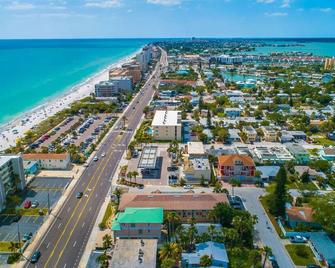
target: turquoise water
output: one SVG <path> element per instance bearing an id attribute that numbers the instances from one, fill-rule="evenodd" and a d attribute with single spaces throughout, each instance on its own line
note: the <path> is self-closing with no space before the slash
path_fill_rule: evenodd
<path id="1" fill-rule="evenodd" d="M 90 40 L 0 40 L 0 124 L 6 122 L 15 116 L 36 106 L 44 102 L 48 99 L 59 95 L 73 86 L 85 80 L 93 74 L 116 62 L 122 58 L 135 52 L 141 47 L 151 41 L 147 39 L 104 39 L 94 40 Z"/>

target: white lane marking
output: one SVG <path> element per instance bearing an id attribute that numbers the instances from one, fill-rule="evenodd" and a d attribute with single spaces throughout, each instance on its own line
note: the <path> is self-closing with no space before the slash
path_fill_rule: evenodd
<path id="1" fill-rule="evenodd" d="M 64 268 L 68 265 L 65 263 L 66 264 L 62 267 Z"/>
<path id="2" fill-rule="evenodd" d="M 62 223 L 60 223 L 58 227 L 58 229 L 61 227 Z"/>
<path id="3" fill-rule="evenodd" d="M 89 210 L 90 212 L 92 209 L 92 207 L 90 207 Z"/>
<path id="4" fill-rule="evenodd" d="M 73 245 L 74 248 L 76 245 L 76 240 Z"/>
<path id="5" fill-rule="evenodd" d="M 69 212 L 70 211 L 70 207 L 68 207 L 67 212 Z"/>
<path id="6" fill-rule="evenodd" d="M 85 222 L 83 222 L 82 227 L 82 229 L 85 225 Z"/>
<path id="7" fill-rule="evenodd" d="M 49 242 L 46 247 L 47 249 L 50 245 L 50 242 Z"/>

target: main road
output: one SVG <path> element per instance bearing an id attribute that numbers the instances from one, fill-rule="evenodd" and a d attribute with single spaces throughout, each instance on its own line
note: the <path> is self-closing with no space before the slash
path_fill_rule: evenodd
<path id="1" fill-rule="evenodd" d="M 117 121 L 112 130 L 102 143 L 96 154 L 100 159 L 96 162 L 92 161 L 78 180 L 72 191 L 65 201 L 59 212 L 55 217 L 51 225 L 42 238 L 35 250 L 41 251 L 41 256 L 39 260 L 36 264 L 26 263 L 25 267 L 38 267 L 69 268 L 78 267 L 81 258 L 98 215 L 100 209 L 111 186 L 111 182 L 118 165 L 137 126 L 140 124 L 143 113 L 143 108 L 148 105 L 154 93 L 154 86 L 158 86 L 161 69 L 167 65 L 167 55 L 165 51 L 161 49 L 161 57 L 150 77 L 128 106 L 123 116 L 127 117 L 127 131 L 122 132 L 119 130 L 123 125 L 122 120 Z M 83 198 L 79 199 L 75 196 L 77 192 L 84 192 Z M 103 153 L 107 155 L 104 157 L 100 157 Z"/>

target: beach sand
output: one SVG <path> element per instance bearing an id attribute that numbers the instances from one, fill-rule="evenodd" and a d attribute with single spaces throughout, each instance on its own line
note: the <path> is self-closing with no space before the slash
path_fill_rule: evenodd
<path id="1" fill-rule="evenodd" d="M 130 61 L 134 57 L 141 51 L 141 49 L 122 59 L 90 77 L 85 81 L 75 86 L 61 95 L 38 106 L 18 116 L 6 124 L 0 126 L 0 152 L 5 150 L 11 146 L 15 145 L 17 139 L 23 137 L 26 132 L 47 118 L 68 107 L 74 102 L 90 95 L 94 90 L 95 84 L 109 79 L 109 69 L 118 67 L 125 63 Z"/>

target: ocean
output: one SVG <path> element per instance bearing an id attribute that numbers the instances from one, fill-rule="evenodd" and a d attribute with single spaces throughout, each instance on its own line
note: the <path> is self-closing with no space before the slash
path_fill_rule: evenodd
<path id="1" fill-rule="evenodd" d="M 95 73 L 102 70 L 108 66 L 135 52 L 151 41 L 147 39 L 84 39 L 80 40 L 0 40 L 0 124 L 6 123 L 20 113 L 27 111 L 42 103 L 63 93 L 79 83 L 84 81 Z"/>
<path id="2" fill-rule="evenodd" d="M 84 81 L 95 73 L 102 70 L 108 66 L 133 53 L 146 44 L 155 40 L 151 39 L 77 39 L 68 40 L 0 40 L 0 125 L 7 122 L 23 112 L 35 107 L 40 104 L 65 92 L 77 84 Z M 258 39 L 261 41 L 272 43 L 287 43 L 292 42 L 297 43 L 302 43 L 304 47 L 261 47 L 256 49 L 256 53 L 269 53 L 275 51 L 298 51 L 311 52 L 317 55 L 326 56 L 335 56 L 335 39 L 308 39 L 266 40 Z"/>

